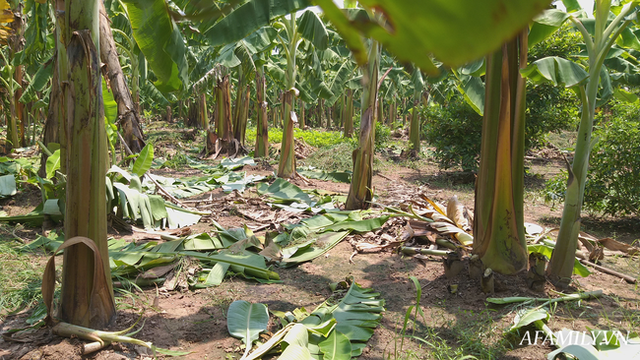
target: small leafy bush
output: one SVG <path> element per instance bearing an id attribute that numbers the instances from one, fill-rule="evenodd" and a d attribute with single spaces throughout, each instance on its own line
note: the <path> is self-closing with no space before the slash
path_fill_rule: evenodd
<path id="1" fill-rule="evenodd" d="M 601 114 L 599 123 L 594 132 L 594 138 L 599 136 L 599 140 L 592 151 L 589 164 L 589 171 L 585 188 L 584 207 L 589 210 L 606 214 L 619 216 L 632 215 L 640 215 L 640 182 L 637 177 L 637 172 L 640 167 L 640 102 L 630 104 L 615 102 L 611 107 L 610 113 L 606 113 L 606 117 Z M 546 183 L 545 196 L 548 201 L 564 201 L 564 193 L 566 189 L 567 173 L 563 172 Z"/>
<path id="2" fill-rule="evenodd" d="M 481 143 L 482 117 L 476 112 L 463 100 L 461 96 L 456 96 L 445 106 L 436 105 L 423 108 L 422 136 L 431 146 L 435 147 L 433 155 L 438 164 L 445 169 L 461 166 L 464 171 L 477 170 Z"/>

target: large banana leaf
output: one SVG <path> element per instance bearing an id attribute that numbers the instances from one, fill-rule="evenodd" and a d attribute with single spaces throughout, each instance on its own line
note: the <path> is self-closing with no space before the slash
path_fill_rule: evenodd
<path id="1" fill-rule="evenodd" d="M 325 50 L 328 46 L 328 38 L 329 38 L 327 30 L 323 22 L 316 13 L 310 10 L 306 10 L 298 19 L 298 30 L 303 38 L 309 40 L 317 50 Z"/>
<path id="2" fill-rule="evenodd" d="M 260 303 L 252 304 L 243 300 L 236 300 L 229 307 L 227 315 L 227 326 L 229 333 L 233 336 L 242 340 L 246 346 L 244 357 L 248 354 L 254 341 L 258 340 L 259 334 L 267 329 L 269 319 L 269 315 L 266 306 Z"/>
<path id="3" fill-rule="evenodd" d="M 363 288 L 353 282 L 346 293 L 336 305 L 333 297 L 324 302 L 310 314 L 305 309 L 296 309 L 291 313 L 284 314 L 284 321 L 293 321 L 275 334 L 266 342 L 246 357 L 247 360 L 259 359 L 269 351 L 281 345 L 280 349 L 284 351 L 279 359 L 325 359 L 330 360 L 349 359 L 361 355 L 363 349 L 373 333 L 373 329 L 379 325 L 381 319 L 385 301 L 379 298 L 379 294 L 368 288 Z M 349 285 L 345 282 L 341 282 L 343 288 L 339 290 L 341 294 Z M 290 357 L 289 351 L 298 357 Z"/>
<path id="4" fill-rule="evenodd" d="M 53 68 L 55 64 L 53 59 L 49 59 L 44 65 L 40 67 L 33 77 L 32 81 L 27 86 L 19 100 L 21 102 L 25 104 L 36 100 L 37 96 L 36 92 L 41 92 L 48 84 L 52 76 L 53 72 Z"/>
<path id="5" fill-rule="evenodd" d="M 495 0 L 480 1 L 468 0 L 436 0 L 422 1 L 418 7 L 415 1 L 405 0 L 363 0 L 359 2 L 364 6 L 384 14 L 384 22 L 380 23 L 370 19 L 348 20 L 343 12 L 337 11 L 337 7 L 332 0 L 319 0 L 315 2 L 321 6 L 327 18 L 333 23 L 352 49 L 362 53 L 363 46 L 354 46 L 357 41 L 354 35 L 359 33 L 378 41 L 401 60 L 415 63 L 425 72 L 433 74 L 439 72 L 431 60 L 433 56 L 449 66 L 458 66 L 481 57 L 495 50 L 503 43 L 527 26 L 534 17 L 549 5 L 549 0 L 515 0 L 511 1 Z M 355 56 L 363 64 L 364 57 Z"/>
<path id="6" fill-rule="evenodd" d="M 306 0 L 250 0 L 236 9 L 203 33 L 211 46 L 216 46 L 234 43 L 244 38 L 256 30 L 267 25 L 275 18 L 287 14 L 292 13 L 305 8 L 311 5 L 310 1 Z"/>
<path id="7" fill-rule="evenodd" d="M 169 15 L 167 4 L 162 0 L 123 0 L 130 20 L 135 40 L 158 79 L 154 84 L 161 92 L 170 92 L 179 90 L 182 86 L 186 86 L 188 82 L 188 65 L 186 57 L 186 47 L 180 31 Z"/>
<path id="8" fill-rule="evenodd" d="M 554 85 L 559 86 L 572 87 L 577 85 L 581 85 L 590 75 L 579 65 L 571 61 L 558 57 L 547 57 L 538 60 L 532 63 L 521 71 L 522 76 L 530 79 L 535 82 L 548 82 Z"/>

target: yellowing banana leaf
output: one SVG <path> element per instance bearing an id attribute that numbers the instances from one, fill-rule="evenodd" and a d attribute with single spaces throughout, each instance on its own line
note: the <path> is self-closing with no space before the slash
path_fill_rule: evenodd
<path id="1" fill-rule="evenodd" d="M 473 242 L 473 237 L 462 229 L 454 225 L 450 224 L 446 222 L 434 222 L 430 224 L 431 228 L 444 235 L 451 234 L 462 244 L 465 246 L 472 246 Z"/>

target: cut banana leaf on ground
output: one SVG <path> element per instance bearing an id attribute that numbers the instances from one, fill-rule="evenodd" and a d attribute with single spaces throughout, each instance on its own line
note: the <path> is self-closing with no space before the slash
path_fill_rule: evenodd
<path id="1" fill-rule="evenodd" d="M 339 171 L 329 172 L 315 169 L 311 167 L 306 168 L 297 168 L 298 175 L 299 174 L 310 179 L 315 179 L 320 180 L 337 182 L 342 183 L 351 183 L 352 171 L 337 172 Z"/>
<path id="2" fill-rule="evenodd" d="M 16 194 L 17 192 L 16 184 L 14 175 L 10 174 L 6 175 L 0 176 L 0 198 L 2 198 L 12 196 Z"/>
<path id="3" fill-rule="evenodd" d="M 257 185 L 256 187 L 258 194 L 269 197 L 274 203 L 279 203 L 290 204 L 295 202 L 309 204 L 313 201 L 310 195 L 309 195 L 297 186 L 281 178 L 277 178 L 271 185 L 263 183 Z"/>
<path id="4" fill-rule="evenodd" d="M 252 304 L 243 300 L 237 300 L 230 304 L 227 314 L 227 327 L 230 334 L 234 337 L 241 339 L 246 346 L 246 349 L 243 358 L 245 358 L 250 351 L 254 342 L 259 339 L 259 334 L 267 330 L 269 319 L 267 308 L 264 304 L 258 303 Z"/>
<path id="5" fill-rule="evenodd" d="M 301 357 L 294 357 L 290 359 L 349 359 L 361 355 L 363 349 L 381 320 L 385 302 L 373 289 L 361 287 L 355 283 L 341 282 L 346 286 L 336 290 L 333 295 L 311 313 L 303 309 L 296 309 L 281 316 L 284 328 L 275 333 L 271 338 L 248 355 L 245 359 L 250 360 L 262 358 L 266 353 L 278 350 L 282 352 L 279 359 L 289 359 L 289 355 L 294 354 Z"/>

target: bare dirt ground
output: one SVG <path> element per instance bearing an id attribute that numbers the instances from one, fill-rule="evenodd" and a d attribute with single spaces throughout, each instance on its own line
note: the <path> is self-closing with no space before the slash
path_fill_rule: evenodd
<path id="1" fill-rule="evenodd" d="M 392 248 L 375 253 L 357 253 L 353 244 L 386 234 L 396 238 L 400 227 L 396 226 L 368 235 L 352 235 L 322 257 L 293 268 L 277 269 L 283 283 L 261 284 L 237 278 L 226 279 L 220 286 L 192 291 L 159 292 L 156 288 L 147 288 L 144 293 L 118 296 L 118 317 L 110 330 L 121 330 L 133 324 L 142 310 L 146 321 L 143 329 L 135 337 L 172 350 L 192 351 L 183 359 L 240 359 L 242 342 L 228 335 L 225 316 L 229 304 L 235 300 L 265 303 L 270 310 L 289 311 L 301 307 L 311 310 L 332 294 L 328 284 L 350 277 L 363 286 L 375 289 L 386 302 L 384 317 L 360 358 L 364 360 L 453 358 L 464 355 L 473 355 L 479 359 L 543 359 L 554 348 L 547 344 L 524 346 L 503 341 L 502 333 L 510 327 L 514 316 L 514 307 L 492 306 L 484 302 L 488 295 L 463 271 L 458 278 L 451 280 L 444 276 L 442 260 L 436 257 L 421 259 L 403 256 Z M 571 291 L 603 290 L 605 295 L 597 299 L 564 304 L 555 307 L 548 325 L 555 331 L 565 328 L 582 331 L 592 328 L 640 331 L 640 294 L 637 287 L 613 276 L 594 271 L 588 278 L 574 278 Z M 384 204 L 399 204 L 413 198 L 421 191 L 436 200 L 444 201 L 454 194 L 469 208 L 473 208 L 473 175 L 441 171 L 427 160 L 408 163 L 382 159 L 373 179 L 377 202 Z M 0 339 L 0 359 L 145 359 L 153 357 L 146 349 L 126 344 L 113 344 L 94 354 L 81 357 L 80 340 L 59 338 L 43 328 L 25 334 L 21 342 Z M 563 166 L 558 158 L 535 158 L 528 161 L 527 189 L 525 211 L 526 221 L 549 227 L 558 226 L 562 206 L 552 207 L 544 203 L 539 191 L 545 181 Z M 243 194 L 226 194 L 218 190 L 203 194 L 201 207 L 213 211 L 210 217 L 226 228 L 257 224 L 241 214 L 266 204 L 247 200 L 259 197 L 251 187 Z M 589 218 L 583 228 L 597 236 L 615 236 L 618 240 L 630 243 L 640 238 L 638 219 L 601 219 Z M 523 275 L 509 277 L 499 276 L 494 297 L 525 296 L 539 297 L 556 296 L 548 284 L 542 294 L 528 289 Z M 408 276 L 416 276 L 422 289 L 420 304 L 425 316 L 417 318 L 414 334 L 425 341 L 408 339 L 400 346 L 403 319 L 408 308 L 415 303 L 416 291 Z M 296 179 L 295 184 L 307 189 L 318 189 L 346 195 L 350 185 L 316 180 L 306 184 Z M 604 260 L 604 264 L 638 277 L 637 258 L 610 257 Z M 19 196 L 0 204 L 11 216 L 28 207 L 29 202 Z M 0 331 L 24 327 L 26 313 L 4 318 Z M 274 171 L 267 163 L 241 170 L 253 174 L 271 175 Z M 206 216 L 201 223 L 191 228 L 193 232 L 214 231 Z M 25 229 L 22 233 L 27 239 L 40 229 Z M 184 173 L 164 170 L 156 172 L 176 177 Z M 451 284 L 458 284 L 458 291 L 452 294 L 449 290 Z M 274 322 L 270 327 L 271 333 L 278 330 Z M 45 261 L 42 257 L 34 256 L 34 261 Z"/>

